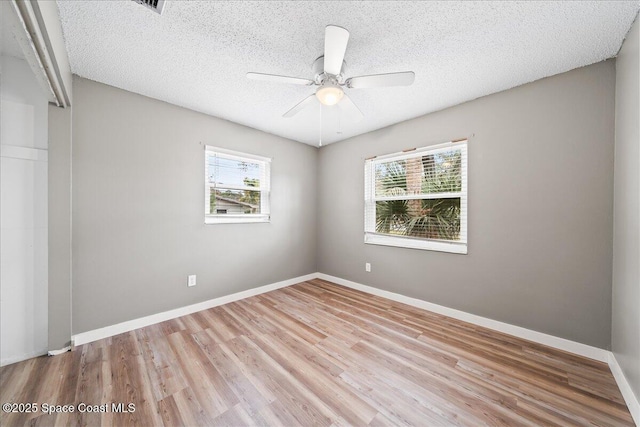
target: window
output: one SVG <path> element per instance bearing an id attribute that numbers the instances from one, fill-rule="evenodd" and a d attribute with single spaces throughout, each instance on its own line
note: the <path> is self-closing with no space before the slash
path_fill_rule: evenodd
<path id="1" fill-rule="evenodd" d="M 467 141 L 465 140 L 407 151 L 365 160 L 365 243 L 467 254 Z"/>
<path id="2" fill-rule="evenodd" d="M 258 156 L 207 146 L 205 153 L 205 224 L 230 223 L 269 222 L 270 218 L 269 200 L 270 192 L 270 159 Z"/>

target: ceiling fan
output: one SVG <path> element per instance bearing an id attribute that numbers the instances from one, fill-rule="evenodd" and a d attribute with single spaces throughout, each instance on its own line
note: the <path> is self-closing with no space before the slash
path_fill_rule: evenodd
<path id="1" fill-rule="evenodd" d="M 398 86 L 407 86 L 412 84 L 416 74 L 411 71 L 361 76 L 344 78 L 345 66 L 344 58 L 349 37 L 349 32 L 344 28 L 332 25 L 328 25 L 325 29 L 325 38 L 324 55 L 316 59 L 312 66 L 314 78 L 310 79 L 252 72 L 247 73 L 247 77 L 251 79 L 311 86 L 317 86 L 315 93 L 307 97 L 285 113 L 283 117 L 288 118 L 292 117 L 302 110 L 318 101 L 323 105 L 330 106 L 338 104 L 345 109 L 350 110 L 359 121 L 364 115 L 345 93 L 345 88 L 349 89 Z"/>

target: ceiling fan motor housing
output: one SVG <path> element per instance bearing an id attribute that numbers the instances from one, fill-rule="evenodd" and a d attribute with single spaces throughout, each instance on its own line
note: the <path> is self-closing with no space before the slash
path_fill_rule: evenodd
<path id="1" fill-rule="evenodd" d="M 410 71 L 353 77 L 345 78 L 346 66 L 344 59 L 349 38 L 349 32 L 344 28 L 329 24 L 325 29 L 324 55 L 317 58 L 312 65 L 313 79 L 252 72 L 247 73 L 247 77 L 253 79 L 309 86 L 313 85 L 317 86 L 315 93 L 308 96 L 284 113 L 282 117 L 289 118 L 318 101 L 323 105 L 330 106 L 341 103 L 341 110 L 348 112 L 357 120 L 362 118 L 363 114 L 345 93 L 345 88 L 361 88 L 395 86 L 405 86 L 413 83 L 415 74 Z"/>
<path id="2" fill-rule="evenodd" d="M 341 85 L 345 85 L 345 80 L 344 76 L 346 69 L 346 62 L 343 60 L 340 74 L 334 76 L 325 73 L 324 68 L 324 55 L 317 58 L 314 62 L 312 66 L 312 70 L 314 74 L 314 80 L 317 85 L 322 84 L 327 78 L 334 77 L 337 84 Z"/>

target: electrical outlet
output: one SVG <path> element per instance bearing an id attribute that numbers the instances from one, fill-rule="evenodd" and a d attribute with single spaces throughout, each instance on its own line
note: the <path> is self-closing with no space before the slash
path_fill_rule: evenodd
<path id="1" fill-rule="evenodd" d="M 196 275 L 189 275 L 188 278 L 188 287 L 196 286 Z"/>
<path id="2" fill-rule="evenodd" d="M 371 264 L 367 262 L 366 264 L 365 262 L 365 271 L 367 272 L 371 272 Z"/>

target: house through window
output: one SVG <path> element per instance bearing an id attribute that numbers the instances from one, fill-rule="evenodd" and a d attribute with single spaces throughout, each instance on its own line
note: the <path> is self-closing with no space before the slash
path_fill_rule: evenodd
<path id="1" fill-rule="evenodd" d="M 254 222 L 268 222 L 270 218 L 269 200 L 270 192 L 270 159 L 264 157 L 207 146 L 205 153 L 205 224 L 225 223 Z"/>
<path id="2" fill-rule="evenodd" d="M 467 140 L 412 150 L 373 158 L 365 161 L 365 243 L 467 254 Z"/>

